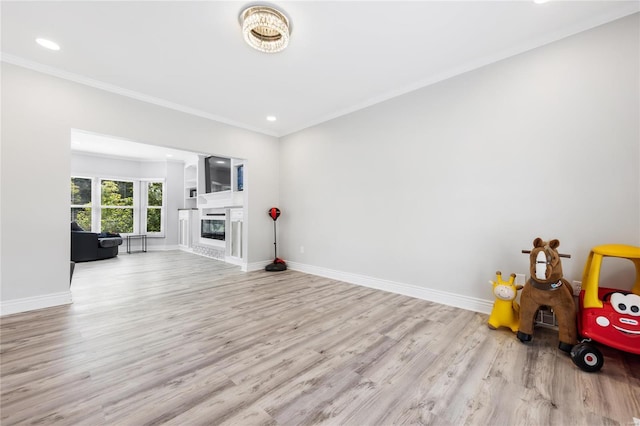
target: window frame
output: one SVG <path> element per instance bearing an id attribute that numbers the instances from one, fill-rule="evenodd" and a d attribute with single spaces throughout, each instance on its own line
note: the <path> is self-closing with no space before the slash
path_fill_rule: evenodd
<path id="1" fill-rule="evenodd" d="M 140 199 L 141 203 L 140 208 L 140 224 L 142 233 L 150 237 L 165 237 L 166 219 L 166 206 L 167 202 L 166 198 L 166 183 L 164 179 L 140 179 L 140 192 L 141 194 Z M 155 183 L 160 183 L 162 186 L 162 206 L 150 206 L 148 203 L 148 193 L 149 185 Z M 160 231 L 156 232 L 148 231 L 147 215 L 149 209 L 154 210 L 160 210 Z"/>
<path id="2" fill-rule="evenodd" d="M 162 238 L 166 237 L 167 203 L 167 186 L 166 179 L 162 178 L 129 178 L 123 177 L 101 176 L 71 175 L 70 178 L 91 179 L 91 231 L 96 233 L 105 232 L 102 228 L 102 213 L 103 209 L 133 209 L 133 228 L 132 232 L 120 232 L 122 236 L 141 234 L 145 234 L 149 237 Z M 110 206 L 102 204 L 102 181 L 129 182 L 133 183 L 133 202 L 132 206 Z M 162 186 L 162 206 L 148 206 L 148 186 L 153 183 L 160 183 Z M 160 232 L 147 232 L 147 210 L 154 209 L 160 210 Z M 70 214 L 73 208 L 88 208 L 84 205 L 70 204 Z"/>
<path id="3" fill-rule="evenodd" d="M 99 232 L 108 232 L 102 228 L 102 210 L 119 209 L 130 209 L 132 212 L 132 232 L 117 232 L 121 235 L 131 235 L 138 234 L 139 226 L 136 226 L 136 201 L 137 195 L 136 186 L 136 181 L 132 179 L 116 178 L 106 178 L 102 177 L 97 179 L 98 183 L 99 191 L 98 195 L 100 200 L 99 205 L 100 207 L 97 216 Z M 102 184 L 104 181 L 121 182 L 128 182 L 132 183 L 132 206 L 111 206 L 102 204 Z"/>
<path id="4" fill-rule="evenodd" d="M 76 204 L 70 203 L 70 214 L 73 209 L 84 209 L 88 208 L 91 213 L 91 225 L 90 223 L 91 229 L 84 229 L 87 231 L 93 232 L 90 230 L 94 229 L 94 222 L 93 218 L 95 206 L 94 203 L 94 195 L 95 191 L 94 184 L 95 178 L 88 176 L 74 176 L 70 176 L 70 191 L 71 189 L 71 179 L 86 179 L 90 180 L 91 197 L 90 198 L 89 206 L 80 204 Z M 73 215 L 71 213 L 70 218 L 73 218 Z"/>

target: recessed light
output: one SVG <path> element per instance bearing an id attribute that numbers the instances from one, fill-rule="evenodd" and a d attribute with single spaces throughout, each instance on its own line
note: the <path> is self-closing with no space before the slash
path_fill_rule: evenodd
<path id="1" fill-rule="evenodd" d="M 221 160 L 216 161 L 217 164 L 226 164 L 226 162 Z"/>
<path id="2" fill-rule="evenodd" d="M 273 122 L 277 120 L 278 119 L 274 116 L 271 115 L 266 117 L 267 121 Z"/>
<path id="3" fill-rule="evenodd" d="M 56 51 L 60 50 L 60 46 L 56 43 L 50 40 L 42 38 L 37 38 L 36 41 L 39 45 L 48 49 Z"/>
<path id="4" fill-rule="evenodd" d="M 166 157 L 169 158 L 173 157 L 173 154 L 166 154 Z"/>
<path id="5" fill-rule="evenodd" d="M 535 2 L 533 3 L 540 4 L 546 3 L 551 0 L 532 0 Z"/>

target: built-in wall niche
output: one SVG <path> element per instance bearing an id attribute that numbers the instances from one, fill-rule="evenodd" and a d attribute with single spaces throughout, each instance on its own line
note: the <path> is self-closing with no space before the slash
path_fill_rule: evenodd
<path id="1" fill-rule="evenodd" d="M 197 208 L 217 208 L 240 207 L 244 205 L 244 196 L 246 188 L 246 162 L 243 160 L 218 156 L 200 156 L 197 169 L 198 180 L 197 189 Z"/>
<path id="2" fill-rule="evenodd" d="M 197 164 L 186 164 L 184 171 L 184 186 L 185 208 L 196 208 L 197 206 L 196 200 L 197 200 Z"/>

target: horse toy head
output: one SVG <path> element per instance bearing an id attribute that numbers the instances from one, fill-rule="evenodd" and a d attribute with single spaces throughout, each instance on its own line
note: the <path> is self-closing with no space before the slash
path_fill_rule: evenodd
<path id="1" fill-rule="evenodd" d="M 556 282 L 563 277 L 562 265 L 560 260 L 560 256 L 557 250 L 556 250 L 560 243 L 556 238 L 545 243 L 541 238 L 536 238 L 533 243 L 534 247 L 531 251 L 530 256 L 530 271 L 531 277 L 535 277 L 535 280 L 542 283 Z"/>

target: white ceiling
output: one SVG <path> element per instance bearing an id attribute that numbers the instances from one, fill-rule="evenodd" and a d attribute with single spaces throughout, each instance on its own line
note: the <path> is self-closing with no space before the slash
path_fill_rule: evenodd
<path id="1" fill-rule="evenodd" d="M 265 54 L 248 47 L 242 39 L 238 16 L 249 3 L 244 1 L 95 1 L 1 2 L 1 40 L 2 60 L 78 81 L 112 91 L 270 135 L 282 136 L 587 29 L 639 11 L 640 1 L 553 1 L 543 4 L 521 1 L 288 1 L 275 4 L 290 17 L 293 27 L 289 48 L 278 54 Z M 55 40 L 62 48 L 57 52 L 46 50 L 34 42 L 36 36 Z M 277 122 L 266 122 L 266 115 L 277 115 Z"/>

